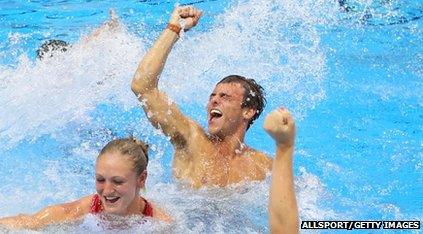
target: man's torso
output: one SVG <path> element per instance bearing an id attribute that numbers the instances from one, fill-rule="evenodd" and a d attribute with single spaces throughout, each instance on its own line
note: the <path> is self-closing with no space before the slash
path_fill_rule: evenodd
<path id="1" fill-rule="evenodd" d="M 173 163 L 173 171 L 176 178 L 187 182 L 194 187 L 200 187 L 204 185 L 214 186 L 212 185 L 223 186 L 238 183 L 245 180 L 249 181 L 265 179 L 267 173 L 271 168 L 272 159 L 264 154 L 248 147 L 241 152 L 224 153 L 209 140 L 197 139 L 195 143 L 192 143 L 188 146 L 181 149 L 176 148 Z"/>

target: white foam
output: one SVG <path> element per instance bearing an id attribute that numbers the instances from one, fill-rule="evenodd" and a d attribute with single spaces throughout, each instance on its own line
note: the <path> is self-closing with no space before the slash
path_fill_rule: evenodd
<path id="1" fill-rule="evenodd" d="M 325 187 L 317 176 L 310 173 L 303 167 L 300 167 L 300 174 L 296 181 L 296 191 L 297 195 L 300 214 L 300 218 L 303 220 L 328 220 L 336 218 L 337 214 L 332 210 L 328 207 L 322 207 L 322 202 L 328 199 L 328 194 Z"/>
<path id="2" fill-rule="evenodd" d="M 113 32 L 100 34 L 99 38 L 86 42 L 82 41 L 72 46 L 66 53 L 58 54 L 51 58 L 33 62 L 22 56 L 21 61 L 16 68 L 0 69 L 0 79 L 2 83 L 0 91 L 0 112 L 2 116 L 0 120 L 0 139 L 5 139 L 13 143 L 25 138 L 35 138 L 41 135 L 54 132 L 71 121 L 78 121 L 85 122 L 90 120 L 86 113 L 100 103 L 106 103 L 110 102 L 120 105 L 126 105 L 132 101 L 136 103 L 130 90 L 130 81 L 143 51 L 142 45 L 122 28 Z"/>

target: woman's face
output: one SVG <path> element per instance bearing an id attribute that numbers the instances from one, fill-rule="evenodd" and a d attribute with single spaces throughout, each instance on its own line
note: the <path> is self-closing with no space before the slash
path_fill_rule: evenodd
<path id="1" fill-rule="evenodd" d="M 135 170 L 134 172 L 133 164 L 128 157 L 117 152 L 113 152 L 109 153 L 105 153 L 98 158 L 96 165 L 96 190 L 101 200 L 105 212 L 109 214 L 122 215 L 126 215 L 136 213 L 139 209 L 137 201 L 140 188 L 144 186 L 145 178 L 142 173 L 141 175 L 137 176 Z"/>

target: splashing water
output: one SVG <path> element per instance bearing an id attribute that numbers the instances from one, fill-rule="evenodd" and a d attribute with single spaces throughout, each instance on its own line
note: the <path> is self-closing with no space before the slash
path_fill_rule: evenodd
<path id="1" fill-rule="evenodd" d="M 86 114 L 100 103 L 114 102 L 123 105 L 127 104 L 129 100 L 133 100 L 128 84 L 131 76 L 137 65 L 137 60 L 143 51 L 135 39 L 123 30 L 104 35 L 86 43 L 81 42 L 75 45 L 65 53 L 35 62 L 29 61 L 26 57 L 22 57 L 21 62 L 16 69 L 1 69 L 1 75 L 4 87 L 0 91 L 0 103 L 2 116 L 0 126 L 1 131 L 0 138 L 14 143 L 25 138 L 36 138 L 41 135 L 56 132 L 68 123 L 74 121 L 87 121 L 90 117 Z"/>
<path id="2" fill-rule="evenodd" d="M 0 179 L 4 182 L 0 187 L 0 204 L 0 216 L 34 212 L 45 205 L 69 201 L 94 192 L 93 165 L 98 149 L 113 137 L 131 134 L 139 136 L 151 144 L 153 158 L 149 165 L 149 175 L 145 196 L 169 212 L 176 221 L 170 225 L 149 221 L 141 227 L 137 224 L 122 232 L 159 232 L 192 233 L 206 232 L 221 233 L 268 233 L 267 210 L 269 179 L 262 183 L 247 183 L 226 189 L 204 189 L 194 192 L 172 180 L 170 173 L 172 149 L 166 138 L 150 126 L 130 88 L 130 82 L 140 60 L 163 26 L 159 25 L 150 32 L 146 22 L 151 15 L 144 13 L 135 25 L 125 21 L 115 30 L 108 31 L 91 41 L 80 39 L 65 53 L 40 61 L 31 59 L 24 42 L 31 39 L 32 33 L 11 33 L 8 37 L 8 46 L 0 42 L 0 59 L 10 53 L 18 58 L 15 65 L 0 65 L 0 151 L 5 161 L 0 167 Z M 328 70 L 328 61 L 333 53 L 358 54 L 355 61 L 363 59 L 362 52 L 334 40 L 326 48 L 322 46 L 338 24 L 343 24 L 345 19 L 355 19 L 346 26 L 363 25 L 364 7 L 375 16 L 385 15 L 375 7 L 376 1 L 361 1 L 349 2 L 350 13 L 333 1 L 263 1 L 252 0 L 230 2 L 226 9 L 219 9 L 217 15 L 207 16 L 213 18 L 189 32 L 176 43 L 161 76 L 160 87 L 189 115 L 204 125 L 204 109 L 209 94 L 217 81 L 230 74 L 239 74 L 256 79 L 266 90 L 268 102 L 267 112 L 279 105 L 286 105 L 295 115 L 299 128 L 298 148 L 296 155 L 301 166 L 297 174 L 296 187 L 301 219 L 353 219 L 370 204 L 375 204 L 366 210 L 387 215 L 394 214 L 395 218 L 422 216 L 418 211 L 404 214 L 400 204 L 376 200 L 361 200 L 347 194 L 352 191 L 372 197 L 371 192 L 376 190 L 384 197 L 401 189 L 398 182 L 382 188 L 369 182 L 360 187 L 360 177 L 355 167 L 341 164 L 342 159 L 351 165 L 351 155 L 367 155 L 365 151 L 343 151 L 342 140 L 354 142 L 359 137 L 345 130 L 344 125 L 355 127 L 354 122 L 334 119 L 339 113 L 333 111 L 335 104 L 329 108 L 330 116 L 318 117 L 321 122 L 309 124 L 308 115 L 316 116 L 313 109 L 334 100 L 331 88 L 343 91 L 356 84 L 343 78 L 333 79 Z M 388 82 L 364 84 L 359 91 L 372 93 L 386 101 L 402 96 L 398 90 L 408 90 L 408 85 L 394 86 Z M 47 232 L 69 231 L 78 233 L 96 231 L 96 217 L 89 216 L 81 223 L 48 227 Z M 396 151 L 387 155 L 395 163 L 388 169 L 394 172 L 404 170 L 403 163 L 414 163 L 417 177 L 421 176 L 422 154 L 405 161 L 397 146 Z M 247 140 L 260 149 L 272 154 L 272 144 L 268 138 L 263 138 L 259 120 L 248 133 Z M 420 80 L 410 79 L 417 90 L 421 90 L 421 63 L 405 63 Z M 401 137 L 404 132 L 388 128 L 382 138 L 377 138 L 375 142 L 388 142 Z M 325 124 L 332 124 L 334 128 L 318 129 L 319 136 L 303 133 Z M 135 5 L 121 10 L 123 17 L 132 17 Z M 361 161 L 380 166 L 384 163 L 363 157 Z M 406 91 L 407 98 L 417 98 L 421 105 L 421 96 Z M 342 177 L 349 187 L 330 182 Z M 371 123 L 371 117 L 360 117 L 359 123 Z M 316 137 L 328 142 L 323 148 L 321 143 L 316 144 Z M 337 139 L 328 138 L 323 131 L 335 134 Z M 156 6 L 160 9 L 172 7 L 163 3 Z M 420 27 L 411 26 L 417 35 L 421 32 Z M 348 39 L 350 31 L 342 31 L 344 39 Z M 340 96 L 344 102 L 357 99 Z M 363 174 L 373 171 L 370 165 Z M 369 96 L 358 96 L 361 102 Z M 10 201 L 13 196 L 18 198 L 18 202 Z M 323 149 L 314 155 L 314 149 Z M 329 152 L 339 152 L 331 157 Z M 347 61 L 347 57 L 335 65 Z"/>

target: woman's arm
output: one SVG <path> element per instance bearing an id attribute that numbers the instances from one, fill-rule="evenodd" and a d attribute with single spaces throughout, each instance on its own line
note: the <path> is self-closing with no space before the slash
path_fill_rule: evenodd
<path id="1" fill-rule="evenodd" d="M 72 202 L 63 204 L 55 205 L 47 207 L 36 213 L 32 215 L 27 215 L 23 214 L 16 216 L 12 217 L 0 218 L 0 226 L 2 226 L 11 229 L 35 229 L 33 230 L 41 229 L 51 224 L 66 222 L 76 220 L 89 213 L 92 195 L 91 195 Z"/>

